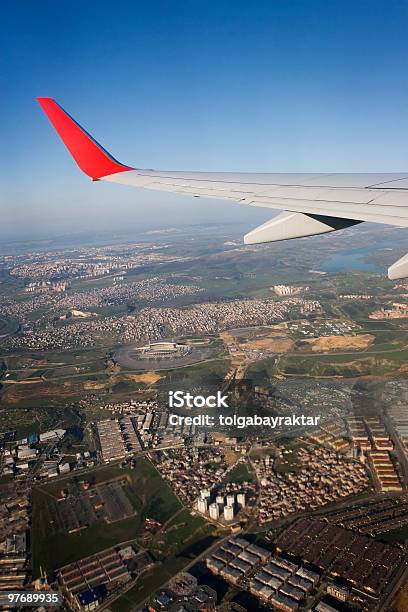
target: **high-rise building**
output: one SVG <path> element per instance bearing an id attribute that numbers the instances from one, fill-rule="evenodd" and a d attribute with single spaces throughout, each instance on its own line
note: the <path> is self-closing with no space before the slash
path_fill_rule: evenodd
<path id="1" fill-rule="evenodd" d="M 226 505 L 229 506 L 233 506 L 235 502 L 235 494 L 233 493 L 229 493 L 227 496 L 226 501 Z"/>
<path id="2" fill-rule="evenodd" d="M 219 512 L 219 505 L 216 503 L 211 503 L 209 507 L 209 512 L 210 518 L 212 518 L 214 520 L 218 520 L 219 518 L 220 513 Z"/>
<path id="3" fill-rule="evenodd" d="M 217 495 L 216 498 L 216 503 L 219 504 L 224 505 L 224 495 Z"/>
<path id="4" fill-rule="evenodd" d="M 200 495 L 201 499 L 205 499 L 209 497 L 210 497 L 210 489 L 206 488 L 207 489 L 203 489 L 200 491 Z"/>
<path id="5" fill-rule="evenodd" d="M 207 512 L 208 508 L 208 504 L 207 499 L 198 499 L 197 506 L 197 508 L 200 513 L 204 514 Z"/>
<path id="6" fill-rule="evenodd" d="M 245 493 L 241 493 L 243 492 L 239 493 L 238 492 L 237 499 L 237 503 L 243 508 L 245 508 L 246 502 Z"/>
<path id="7" fill-rule="evenodd" d="M 229 506 L 227 504 L 224 508 L 224 519 L 227 521 L 232 521 L 234 517 L 234 510 L 233 506 Z"/>

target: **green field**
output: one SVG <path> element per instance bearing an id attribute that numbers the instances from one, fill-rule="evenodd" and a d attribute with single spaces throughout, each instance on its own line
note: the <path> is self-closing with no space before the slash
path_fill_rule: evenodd
<path id="1" fill-rule="evenodd" d="M 184 509 L 178 513 L 166 524 L 164 532 L 160 531 L 153 539 L 149 547 L 157 557 L 162 558 L 175 554 L 187 545 L 197 531 L 202 529 L 207 524 L 204 518 L 200 516 L 192 516 L 187 509 Z"/>
<path id="2" fill-rule="evenodd" d="M 223 380 L 229 368 L 229 361 L 226 359 L 214 359 L 193 365 L 160 373 L 166 375 L 157 385 L 160 390 L 165 392 L 169 389 L 186 389 L 190 390 L 192 386 L 197 385 L 201 387 L 206 386 L 213 388 L 220 388 Z"/>
<path id="3" fill-rule="evenodd" d="M 6 318 L 0 317 L 0 336 L 7 334 L 13 334 L 18 328 L 18 322 L 15 320 L 11 318 Z"/>
<path id="4" fill-rule="evenodd" d="M 253 475 L 250 471 L 246 463 L 238 463 L 228 474 L 224 482 L 228 483 L 233 482 L 240 484 L 246 481 L 253 481 Z"/>
<path id="5" fill-rule="evenodd" d="M 133 587 L 114 602 L 114 612 L 126 612 L 134 608 L 134 606 L 153 594 L 157 589 L 178 572 L 215 542 L 214 527 L 210 525 L 201 517 L 192 517 L 186 509 L 178 514 L 166 526 L 166 535 L 158 534 L 153 543 L 152 549 L 159 561 L 159 565 L 140 578 Z"/>
<path id="6" fill-rule="evenodd" d="M 91 347 L 93 348 L 81 350 L 82 349 L 55 351 L 36 351 L 22 350 L 20 355 L 7 356 L 7 364 L 9 369 L 26 368 L 28 363 L 30 368 L 62 366 L 67 365 L 78 365 L 104 359 L 106 351 L 102 348 Z"/>
<path id="7" fill-rule="evenodd" d="M 399 368 L 408 362 L 408 350 L 403 343 L 393 341 L 374 344 L 369 350 L 352 352 L 345 354 L 340 353 L 300 355 L 292 354 L 282 355 L 279 359 L 275 358 L 265 359 L 254 364 L 247 370 L 247 376 L 256 384 L 263 384 L 278 374 L 286 376 L 313 377 L 339 377 L 352 378 L 362 376 L 380 376 L 398 373 Z"/>
<path id="8" fill-rule="evenodd" d="M 39 397 L 36 401 L 34 397 L 30 407 L 15 406 L 17 407 L 9 406 L 3 411 L 2 420 L 2 430 L 15 430 L 17 439 L 21 438 L 33 433 L 39 433 L 47 431 L 55 427 L 62 427 L 66 429 L 74 427 L 80 426 L 81 422 L 79 417 L 71 407 L 66 407 L 59 405 L 52 408 L 45 408 Z"/>
<path id="9" fill-rule="evenodd" d="M 294 453 L 284 455 L 284 457 L 277 459 L 274 464 L 274 470 L 280 474 L 297 473 L 301 468 L 296 452 L 292 452 Z"/>
<path id="10" fill-rule="evenodd" d="M 251 450 L 250 455 L 252 460 L 257 460 L 265 458 L 267 456 L 271 457 L 275 457 L 276 453 L 276 451 L 275 447 L 271 448 L 272 447 L 264 447 L 260 448 L 257 448 L 253 450 Z"/>
<path id="11" fill-rule="evenodd" d="M 38 575 L 40 567 L 52 571 L 63 565 L 118 543 L 135 539 L 142 534 L 145 518 L 151 518 L 163 522 L 169 520 L 182 506 L 167 484 L 148 460 L 143 457 L 137 461 L 135 470 L 110 466 L 95 470 L 82 476 L 76 476 L 33 489 L 33 504 L 32 547 L 34 575 Z M 81 480 L 87 480 L 94 484 L 111 480 L 120 477 L 126 477 L 128 484 L 125 490 L 135 510 L 135 516 L 107 524 L 103 520 L 75 533 L 58 533 L 50 536 L 47 523 L 47 496 L 59 497 L 61 490 L 65 488 L 68 482 L 78 486 Z"/>

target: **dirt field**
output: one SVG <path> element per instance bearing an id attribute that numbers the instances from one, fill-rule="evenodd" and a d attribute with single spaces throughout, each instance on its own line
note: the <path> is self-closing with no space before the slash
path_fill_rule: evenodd
<path id="1" fill-rule="evenodd" d="M 21 385 L 22 384 L 8 386 L 7 391 L 2 395 L 2 400 L 9 404 L 14 405 L 34 397 L 35 400 L 43 399 L 45 400 L 56 397 L 61 398 L 70 398 L 79 393 L 78 385 L 66 383 L 60 384 L 45 383 L 39 384 L 35 384 L 30 385 L 27 380 L 27 384 Z"/>
<path id="2" fill-rule="evenodd" d="M 239 343 L 237 338 L 229 331 L 224 331 L 219 334 L 221 339 L 224 343 L 229 349 L 232 347 L 236 349 L 240 348 L 239 347 Z"/>
<path id="3" fill-rule="evenodd" d="M 106 387 L 106 383 L 102 382 L 89 381 L 85 381 L 83 384 L 83 388 L 86 390 L 98 390 L 103 389 Z"/>
<path id="4" fill-rule="evenodd" d="M 228 466 L 236 465 L 235 464 L 240 457 L 240 453 L 238 453 L 230 449 L 226 449 L 224 452 L 226 463 L 227 461 Z"/>
<path id="5" fill-rule="evenodd" d="M 304 340 L 303 349 L 304 350 L 316 352 L 337 351 L 342 350 L 363 350 L 372 344 L 375 340 L 375 336 L 368 334 L 360 334 L 355 336 L 324 336 L 314 339 L 310 339 Z"/>
<path id="6" fill-rule="evenodd" d="M 152 371 L 153 372 L 147 372 L 140 374 L 130 374 L 126 375 L 126 379 L 130 380 L 134 382 L 140 382 L 149 385 L 153 385 L 160 380 L 163 376 L 156 372 Z"/>
<path id="7" fill-rule="evenodd" d="M 393 603 L 391 608 L 391 612 L 406 612 L 408 609 L 408 583 L 405 583 Z"/>
<path id="8" fill-rule="evenodd" d="M 272 332 L 269 336 L 255 340 L 249 341 L 245 344 L 246 348 L 253 350 L 263 350 L 278 353 L 282 353 L 291 352 L 294 347 L 294 341 L 290 338 L 282 334 L 282 332 Z"/>
<path id="9" fill-rule="evenodd" d="M 19 381 L 7 379 L 2 381 L 2 384 L 15 385 L 26 385 L 44 382 L 42 378 L 31 378 L 28 380 L 21 380 Z"/>
<path id="10" fill-rule="evenodd" d="M 257 350 L 278 353 L 282 353 L 291 352 L 294 347 L 294 341 L 289 337 L 284 329 L 280 325 L 275 328 L 260 328 L 252 331 L 252 333 L 245 338 L 246 329 L 242 331 L 242 337 L 239 335 L 241 330 L 235 330 L 235 333 L 229 332 L 224 332 L 219 335 L 230 350 L 231 346 L 237 350 Z"/>

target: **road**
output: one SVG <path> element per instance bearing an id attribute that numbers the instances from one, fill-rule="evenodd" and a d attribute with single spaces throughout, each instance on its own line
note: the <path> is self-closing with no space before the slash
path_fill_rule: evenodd
<path id="1" fill-rule="evenodd" d="M 408 565 L 406 561 L 390 582 L 386 589 L 385 598 L 382 598 L 381 609 L 377 604 L 372 608 L 373 612 L 381 612 L 390 608 L 387 607 L 392 602 L 396 594 L 401 587 L 408 579 Z M 309 516 L 313 515 L 317 517 L 328 512 L 348 506 L 353 502 L 349 498 L 330 505 L 315 510 L 297 514 L 292 514 L 285 519 L 278 522 L 274 527 L 280 528 L 302 516 Z M 395 429 L 389 419 L 384 416 L 384 421 L 390 434 L 394 440 L 406 481 L 408 483 L 408 461 L 401 443 Z M 206 550 L 197 557 L 193 559 L 184 567 L 183 571 L 187 571 L 199 561 L 207 556 L 217 547 L 232 535 L 229 535 L 217 540 Z M 126 588 L 114 596 L 113 599 L 102 605 L 101 610 L 114 611 L 114 602 L 129 590 L 132 589 L 140 578 L 140 575 L 137 580 L 130 583 Z M 265 525 L 261 526 L 257 525 L 255 517 L 250 520 L 245 531 L 253 533 L 264 532 L 268 527 Z M 367 493 L 358 499 L 370 499 L 387 497 L 387 494 L 375 493 Z M 89 469 L 81 470 L 81 475 L 106 467 L 102 465 Z M 138 610 L 150 599 L 151 595 L 142 602 L 133 608 L 132 612 Z M 58 477 L 53 480 L 64 480 L 72 477 L 72 473 L 62 477 Z M 165 588 L 171 578 L 168 578 L 157 590 Z M 140 454 L 146 455 L 149 451 L 146 451 Z M 251 466 L 254 471 L 254 465 L 250 462 Z"/>
<path id="2" fill-rule="evenodd" d="M 229 534 L 222 538 L 218 539 L 208 548 L 202 553 L 186 565 L 183 569 L 178 572 L 183 571 L 187 572 L 197 563 L 212 553 L 215 549 L 219 547 L 231 537 L 231 534 Z M 152 594 L 151 594 L 135 606 L 128 611 L 131 612 L 137 612 L 142 609 L 145 604 L 151 599 Z M 170 578 L 158 588 L 154 591 L 157 592 L 165 588 L 173 577 Z M 111 611 L 114 612 L 114 610 Z"/>
<path id="3" fill-rule="evenodd" d="M 408 459 L 405 447 L 398 434 L 393 423 L 387 414 L 384 412 L 382 416 L 385 425 L 395 445 L 395 451 L 397 455 L 403 476 L 405 485 L 408 486 Z"/>
<path id="4" fill-rule="evenodd" d="M 373 608 L 373 612 L 385 612 L 391 610 L 391 605 L 395 598 L 398 592 L 405 583 L 408 582 L 408 558 L 406 558 L 401 567 L 391 581 L 387 586 L 385 590 L 385 596 L 383 596 L 378 604 Z"/>

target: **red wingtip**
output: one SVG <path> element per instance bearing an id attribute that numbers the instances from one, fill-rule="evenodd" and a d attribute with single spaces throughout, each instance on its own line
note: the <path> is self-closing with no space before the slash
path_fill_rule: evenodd
<path id="1" fill-rule="evenodd" d="M 116 173 L 132 170 L 133 169 L 122 164 L 116 160 L 98 143 L 67 113 L 51 98 L 43 97 L 37 97 L 38 101 L 51 123 L 68 149 L 81 170 L 94 180 Z"/>

